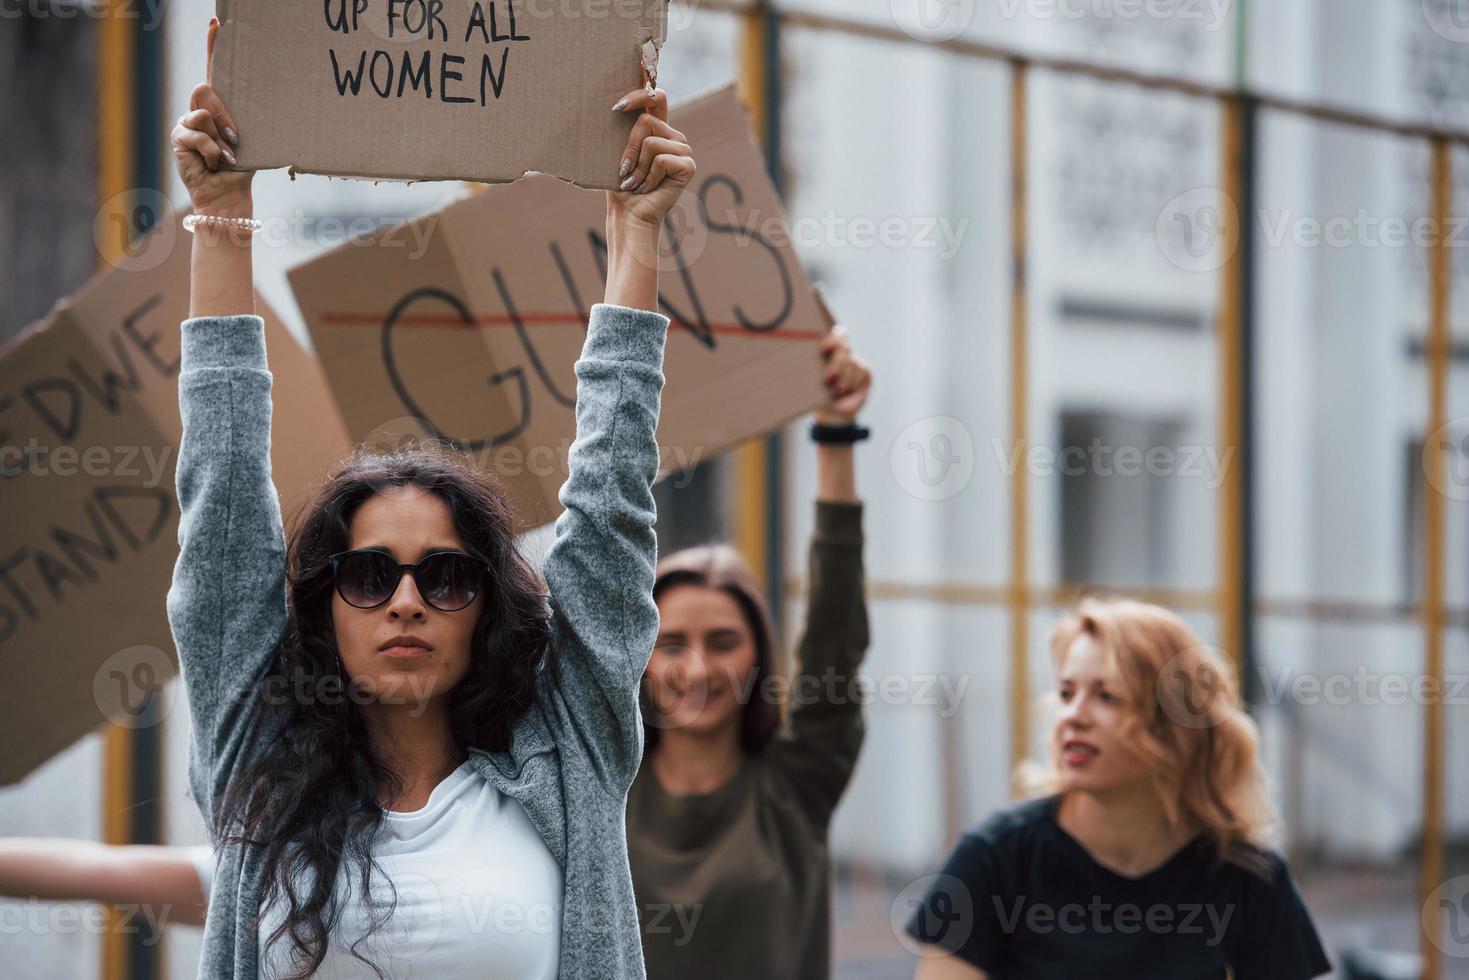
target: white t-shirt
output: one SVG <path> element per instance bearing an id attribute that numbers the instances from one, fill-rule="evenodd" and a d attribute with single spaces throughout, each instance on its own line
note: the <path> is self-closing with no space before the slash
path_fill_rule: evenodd
<path id="1" fill-rule="evenodd" d="M 564 874 L 519 802 L 504 796 L 466 762 L 435 787 L 423 809 L 411 812 L 387 811 L 372 853 L 396 890 L 396 905 L 391 917 L 359 949 L 390 977 L 399 980 L 437 980 L 448 977 L 484 976 L 504 980 L 554 980 L 558 973 Z M 321 969 L 314 975 L 322 980 L 375 979 L 376 974 L 347 950 L 361 936 L 368 918 L 359 898 L 360 868 L 345 863 L 336 883 L 342 913 Z M 279 904 L 268 910 L 258 934 L 261 980 L 289 975 L 290 939 L 285 936 L 266 952 L 266 941 L 285 916 Z M 393 900 L 383 875 L 373 870 L 372 893 L 383 903 Z"/>

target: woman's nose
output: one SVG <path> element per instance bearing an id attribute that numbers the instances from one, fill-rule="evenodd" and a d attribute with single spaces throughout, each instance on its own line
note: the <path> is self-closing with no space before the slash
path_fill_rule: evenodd
<path id="1" fill-rule="evenodd" d="M 702 647 L 695 647 L 689 662 L 691 667 L 690 675 L 700 683 L 707 682 L 710 672 L 710 665 L 705 652 Z"/>
<path id="2" fill-rule="evenodd" d="M 405 572 L 401 575 L 395 591 L 388 604 L 389 616 L 404 618 L 424 618 L 426 605 L 418 591 L 413 576 Z"/>
<path id="3" fill-rule="evenodd" d="M 1061 714 L 1061 720 L 1075 727 L 1082 728 L 1087 727 L 1091 721 L 1091 712 L 1090 701 L 1085 695 L 1076 695 L 1070 702 L 1064 705 Z"/>

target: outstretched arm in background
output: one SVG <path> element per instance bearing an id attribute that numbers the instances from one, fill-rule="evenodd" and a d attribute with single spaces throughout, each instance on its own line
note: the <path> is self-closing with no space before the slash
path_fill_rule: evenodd
<path id="1" fill-rule="evenodd" d="M 145 845 L 114 846 L 86 840 L 37 838 L 0 839 L 0 895 L 50 901 L 84 900 L 131 906 L 147 906 L 157 911 L 149 920 L 198 925 L 205 922 L 206 897 L 193 850 L 177 847 Z"/>

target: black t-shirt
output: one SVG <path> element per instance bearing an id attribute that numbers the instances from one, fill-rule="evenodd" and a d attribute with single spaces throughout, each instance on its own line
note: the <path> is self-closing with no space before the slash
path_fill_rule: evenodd
<path id="1" fill-rule="evenodd" d="M 1017 804 L 994 815 L 963 837 L 916 907 L 906 931 L 919 941 L 943 947 L 998 980 L 1222 980 L 1230 968 L 1236 980 L 1308 980 L 1332 969 L 1284 861 L 1272 851 L 1256 851 L 1263 871 L 1215 860 L 1217 849 L 1203 836 L 1197 837 L 1157 868 L 1135 879 L 1103 867 L 1056 821 L 1059 795 Z"/>

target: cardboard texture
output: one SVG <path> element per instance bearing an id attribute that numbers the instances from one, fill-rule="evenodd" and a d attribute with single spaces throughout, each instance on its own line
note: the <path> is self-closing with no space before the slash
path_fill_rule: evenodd
<path id="1" fill-rule="evenodd" d="M 0 716 L 0 785 L 17 782 L 50 757 L 109 720 L 130 726 L 147 722 L 142 710 L 176 668 L 164 603 L 178 549 L 174 470 L 181 431 L 177 390 L 181 322 L 188 310 L 189 237 L 171 216 L 131 258 L 101 274 L 0 354 L 0 511 L 5 514 L 6 537 L 0 552 Z M 265 319 L 274 390 L 272 465 L 284 512 L 290 514 L 350 444 L 315 360 L 257 296 L 257 308 Z"/>
<path id="2" fill-rule="evenodd" d="M 235 153 L 242 169 L 289 167 L 305 172 L 359 177 L 512 181 L 531 171 L 554 175 L 587 187 L 611 188 L 634 120 L 632 113 L 612 113 L 615 101 L 644 83 L 643 62 L 656 72 L 657 54 L 666 34 L 666 0 L 325 0 L 321 2 L 216 0 L 219 28 L 210 79 L 238 125 L 241 141 Z"/>
<path id="3" fill-rule="evenodd" d="M 604 198 L 548 178 L 530 178 L 513 185 L 488 188 L 423 218 L 347 244 L 290 271 L 291 285 L 351 435 L 359 441 L 386 447 L 408 437 L 437 436 L 469 450 L 506 485 L 527 528 L 554 520 L 574 430 L 575 362 L 582 348 L 590 306 L 603 298 L 606 256 Z M 673 111 L 672 120 L 695 148 L 699 173 L 669 218 L 660 277 L 661 308 L 671 319 L 659 434 L 663 474 L 686 469 L 750 437 L 765 434 L 825 401 L 817 345 L 831 323 L 791 247 L 780 206 L 734 92 L 728 88 Z"/>

